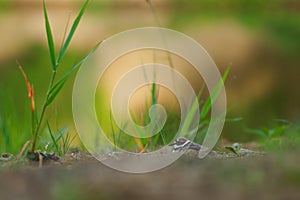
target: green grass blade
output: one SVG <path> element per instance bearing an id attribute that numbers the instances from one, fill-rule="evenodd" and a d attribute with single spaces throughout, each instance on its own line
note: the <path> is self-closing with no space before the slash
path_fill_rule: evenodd
<path id="1" fill-rule="evenodd" d="M 62 81 L 62 80 L 66 79 L 77 69 L 93 54 L 97 49 L 102 42 L 102 41 L 98 43 L 86 56 L 71 68 L 58 82 Z"/>
<path id="2" fill-rule="evenodd" d="M 56 65 L 57 67 L 56 63 L 55 52 L 53 38 L 50 25 L 49 21 L 46 7 L 45 2 L 44 0 L 43 1 L 43 8 L 44 12 L 45 24 L 47 36 L 47 38 L 49 50 L 51 61 L 52 68 L 55 72 L 56 69 Z"/>
<path id="3" fill-rule="evenodd" d="M 191 107 L 186 116 L 184 116 L 184 121 L 182 126 L 178 135 L 179 137 L 181 136 L 188 137 L 193 135 L 197 130 L 191 130 L 189 131 L 190 128 L 193 123 L 193 121 L 195 118 L 195 113 L 196 115 L 199 108 L 198 101 L 197 97 L 191 105 Z M 196 128 L 198 129 L 198 127 Z"/>
<path id="4" fill-rule="evenodd" d="M 48 149 L 51 151 L 53 145 L 55 146 L 57 152 L 59 149 L 59 148 L 54 136 L 48 121 L 47 120 L 47 125 L 50 136 L 53 143 L 54 144 Z"/>
<path id="5" fill-rule="evenodd" d="M 49 106 L 53 101 L 57 95 L 63 87 L 66 81 L 66 79 L 63 80 L 56 83 L 51 89 L 49 93 L 49 98 L 47 99 L 46 106 Z"/>
<path id="6" fill-rule="evenodd" d="M 210 121 L 211 120 L 205 119 L 201 121 L 200 122 L 200 123 L 198 127 L 199 130 L 203 128 L 208 125 L 209 125 Z"/>
<path id="7" fill-rule="evenodd" d="M 49 93 L 49 97 L 46 103 L 47 106 L 51 104 L 58 94 L 63 87 L 65 83 L 71 74 L 78 68 L 82 65 L 82 63 L 86 61 L 98 47 L 99 46 L 101 42 L 97 44 L 84 58 L 74 65 L 73 66 L 56 84 L 52 87 Z"/>
<path id="8" fill-rule="evenodd" d="M 67 33 L 70 21 L 71 16 L 71 12 L 70 12 L 68 17 L 67 24 L 66 24 L 63 36 L 62 41 L 61 43 L 59 52 L 61 52 L 62 48 L 64 44 L 64 42 L 66 38 Z"/>
<path id="9" fill-rule="evenodd" d="M 62 148 L 63 152 L 61 153 L 66 154 L 69 150 L 71 145 L 75 139 L 76 137 L 76 136 L 75 134 L 72 138 L 69 133 L 68 135 L 67 133 L 66 138 L 67 139 L 63 139 L 63 150 Z"/>
<path id="10" fill-rule="evenodd" d="M 200 121 L 204 119 L 206 117 L 210 110 L 212 105 L 216 99 L 219 94 L 223 84 L 227 78 L 228 75 L 230 70 L 230 67 L 228 67 L 223 75 L 221 80 L 219 82 L 214 90 L 210 96 L 206 101 L 203 106 L 201 110 L 200 117 Z"/>
<path id="11" fill-rule="evenodd" d="M 75 20 L 73 23 L 73 24 L 69 33 L 65 42 L 64 43 L 58 56 L 57 63 L 60 63 L 61 60 L 65 54 L 67 49 L 74 34 L 81 19 L 82 15 L 83 15 L 88 4 L 90 0 L 87 0 L 84 4 Z"/>
<path id="12" fill-rule="evenodd" d="M 268 135 L 262 130 L 260 129 L 256 129 L 244 128 L 244 130 L 248 133 L 253 134 L 258 136 L 262 139 L 268 139 Z"/>
<path id="13" fill-rule="evenodd" d="M 241 117 L 238 117 L 234 118 L 229 118 L 225 119 L 225 122 L 239 122 L 243 120 L 243 118 Z"/>
<path id="14" fill-rule="evenodd" d="M 64 127 L 60 129 L 60 131 L 59 129 L 57 133 L 59 134 L 55 141 L 57 143 L 62 139 L 64 135 L 68 132 L 69 128 L 68 127 Z"/>
<path id="15" fill-rule="evenodd" d="M 116 132 L 114 126 L 112 114 L 111 110 L 110 113 L 110 124 L 112 132 L 113 139 L 114 151 L 118 150 L 115 148 L 117 147 L 116 140 L 116 133 L 115 135 Z"/>
<path id="16" fill-rule="evenodd" d="M 290 126 L 288 125 L 281 125 L 272 129 L 269 129 L 269 137 L 273 138 L 275 137 L 282 136 L 289 127 L 290 129 Z"/>
<path id="17" fill-rule="evenodd" d="M 154 83 L 152 83 L 151 95 L 151 99 L 152 105 L 155 105 L 157 102 L 156 96 L 157 94 L 156 84 Z"/>

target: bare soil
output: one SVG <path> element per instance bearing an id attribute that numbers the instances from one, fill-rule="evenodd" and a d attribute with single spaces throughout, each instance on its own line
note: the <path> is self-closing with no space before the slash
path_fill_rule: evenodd
<path id="1" fill-rule="evenodd" d="M 21 160 L 0 161 L 1 168 L 0 173 L 0 199 L 6 200 L 15 199 L 29 200 L 40 199 L 161 199 L 228 199 L 232 200 L 239 199 L 265 199 L 300 199 L 300 161 L 299 152 L 294 151 L 290 152 L 251 156 L 223 157 L 210 156 L 204 159 L 199 159 L 194 152 L 189 153 L 183 156 L 171 166 L 155 172 L 143 174 L 129 174 L 120 172 L 109 168 L 102 164 L 87 153 L 77 152 L 70 153 L 63 158 L 59 162 L 49 161 L 44 164 L 42 168 L 38 168 L 38 162 L 30 162 L 25 159 Z"/>

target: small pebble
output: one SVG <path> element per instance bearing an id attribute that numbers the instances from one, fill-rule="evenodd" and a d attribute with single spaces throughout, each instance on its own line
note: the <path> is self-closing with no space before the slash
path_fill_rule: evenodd
<path id="1" fill-rule="evenodd" d="M 0 161 L 8 161 L 12 159 L 14 157 L 13 154 L 5 153 L 3 153 L 0 158 Z"/>

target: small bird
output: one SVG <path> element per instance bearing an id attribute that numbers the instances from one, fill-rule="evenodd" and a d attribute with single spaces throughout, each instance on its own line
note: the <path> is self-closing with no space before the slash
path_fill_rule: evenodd
<path id="1" fill-rule="evenodd" d="M 183 137 L 178 137 L 180 138 L 177 138 L 174 142 L 169 144 L 169 146 L 173 146 L 173 152 L 184 150 L 186 150 L 190 149 L 199 151 L 202 147 L 201 145 L 193 142 Z"/>

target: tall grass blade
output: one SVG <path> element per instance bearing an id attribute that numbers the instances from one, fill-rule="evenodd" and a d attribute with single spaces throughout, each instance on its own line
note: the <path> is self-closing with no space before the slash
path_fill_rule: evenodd
<path id="1" fill-rule="evenodd" d="M 70 11 L 68 18 L 65 28 L 64 33 L 62 38 L 62 42 L 61 43 L 59 52 L 61 52 L 64 42 L 66 38 L 67 32 L 69 25 L 71 16 L 71 12 Z"/>
<path id="2" fill-rule="evenodd" d="M 58 136 L 55 141 L 57 143 L 61 140 L 64 135 L 68 132 L 69 128 L 68 127 L 64 127 L 60 129 L 59 129 L 56 134 L 58 134 Z"/>
<path id="3" fill-rule="evenodd" d="M 71 74 L 78 68 L 91 56 L 93 52 L 97 49 L 101 42 L 97 44 L 84 58 L 74 65 L 73 66 L 56 84 L 50 89 L 49 97 L 46 103 L 47 106 L 51 104 L 56 97 L 57 95 L 63 87 L 65 83 Z"/>
<path id="4" fill-rule="evenodd" d="M 244 130 L 248 133 L 254 134 L 259 136 L 259 137 L 264 139 L 268 139 L 268 137 L 266 133 L 262 130 L 260 129 L 256 129 L 244 128 Z"/>
<path id="5" fill-rule="evenodd" d="M 99 46 L 103 41 L 99 42 L 85 57 L 71 68 L 58 82 L 59 84 L 59 82 L 64 80 L 65 79 L 66 79 L 77 69 L 93 54 L 97 49 Z"/>
<path id="6" fill-rule="evenodd" d="M 154 105 L 157 104 L 157 98 L 156 100 L 157 93 L 156 84 L 154 83 L 152 84 L 151 95 L 151 100 L 152 104 L 150 105 Z"/>
<path id="7" fill-rule="evenodd" d="M 63 86 L 65 83 L 66 79 L 65 79 L 61 81 L 60 81 L 52 87 L 49 94 L 49 98 L 47 99 L 46 106 L 50 105 L 53 101 L 57 95 L 63 87 Z"/>
<path id="8" fill-rule="evenodd" d="M 186 136 L 188 137 L 196 133 L 198 131 L 196 130 L 190 130 L 189 132 L 189 129 L 193 123 L 195 117 L 195 113 L 196 115 L 199 108 L 198 105 L 198 99 L 194 99 L 196 100 L 192 103 L 191 107 L 186 116 L 184 116 L 184 120 L 178 136 L 182 136 L 186 137 Z M 198 127 L 197 128 L 198 130 Z"/>
<path id="9" fill-rule="evenodd" d="M 84 4 L 75 20 L 67 37 L 66 40 L 63 45 L 57 59 L 57 63 L 60 63 L 61 60 L 65 54 L 67 49 L 74 34 L 81 19 L 82 15 L 83 15 L 88 4 L 90 0 L 87 0 Z"/>
<path id="10" fill-rule="evenodd" d="M 55 52 L 53 38 L 51 29 L 49 21 L 46 7 L 45 2 L 45 0 L 43 0 L 43 8 L 44 12 L 45 24 L 47 36 L 48 45 L 49 49 L 51 62 L 52 68 L 55 72 L 57 66 L 56 63 Z"/>
<path id="11" fill-rule="evenodd" d="M 62 155 L 67 153 L 68 152 L 71 145 L 74 140 L 75 140 L 76 136 L 75 134 L 72 138 L 70 135 L 71 134 L 67 134 L 65 138 L 66 139 L 62 138 L 62 144 L 63 142 L 62 149 L 62 154 L 59 156 L 63 156 Z"/>
<path id="12" fill-rule="evenodd" d="M 204 119 L 207 115 L 210 110 L 212 105 L 215 101 L 220 92 L 221 89 L 223 84 L 227 78 L 228 75 L 230 70 L 230 67 L 228 67 L 222 77 L 222 78 L 217 85 L 210 96 L 204 104 L 201 110 L 200 115 L 200 121 Z"/>
<path id="13" fill-rule="evenodd" d="M 66 133 L 67 133 L 69 129 L 66 127 L 60 129 L 54 134 L 47 120 L 47 124 L 50 135 L 52 142 L 53 143 L 49 146 L 48 150 L 51 151 L 55 146 L 56 152 L 57 154 L 62 155 L 61 145 L 59 143 L 61 140 L 64 144 L 65 143 L 64 138 L 63 138 Z M 57 139 L 56 137 L 55 139 L 55 135 L 58 135 Z M 69 140 L 67 137 L 67 141 Z"/>
<path id="14" fill-rule="evenodd" d="M 59 148 L 54 136 L 48 121 L 47 120 L 47 125 L 50 136 L 52 140 L 53 143 L 52 147 L 54 145 L 56 149 L 56 151 L 59 151 Z M 50 150 L 52 149 L 51 147 Z"/>

